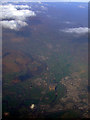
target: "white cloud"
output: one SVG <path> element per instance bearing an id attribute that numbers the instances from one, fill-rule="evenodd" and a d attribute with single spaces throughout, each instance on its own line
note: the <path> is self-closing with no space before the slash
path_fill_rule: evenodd
<path id="1" fill-rule="evenodd" d="M 47 7 L 46 7 L 42 5 L 41 8 L 43 10 L 47 10 Z"/>
<path id="2" fill-rule="evenodd" d="M 85 8 L 85 6 L 81 5 L 77 6 L 80 8 Z"/>
<path id="3" fill-rule="evenodd" d="M 29 8 L 29 6 L 24 5 L 26 6 L 22 5 L 15 5 L 10 4 L 6 5 L 0 5 L 0 21 L 1 19 L 0 24 L 2 24 L 3 27 L 13 29 L 17 30 L 16 29 L 27 25 L 27 23 L 25 21 L 27 17 L 34 16 L 36 15 L 35 12 L 28 9 L 24 9 L 27 8 Z M 17 9 L 17 8 L 21 8 L 22 9 Z M 5 26 L 6 24 L 6 27 Z"/>
<path id="4" fill-rule="evenodd" d="M 66 21 L 62 23 L 68 24 L 72 24 L 72 22 L 70 21 Z"/>
<path id="5" fill-rule="evenodd" d="M 88 28 L 86 27 L 80 27 L 76 28 L 70 28 L 62 30 L 63 32 L 70 33 L 74 33 L 79 35 L 88 33 Z"/>
<path id="6" fill-rule="evenodd" d="M 3 20 L 5 21 L 0 21 L 0 25 L 1 23 L 3 27 L 6 28 L 17 30 L 19 30 L 19 28 L 26 26 L 27 26 L 27 23 L 19 20 L 17 21 L 13 20 L 9 21 L 7 20 Z"/>
<path id="7" fill-rule="evenodd" d="M 36 1 L 40 4 L 43 2 L 40 1 Z"/>
<path id="8" fill-rule="evenodd" d="M 14 7 L 22 9 L 27 9 L 31 8 L 31 6 L 25 5 L 17 5 Z"/>
<path id="9" fill-rule="evenodd" d="M 35 16 L 35 13 L 33 11 L 29 10 L 17 10 L 16 7 L 18 7 L 10 4 L 8 5 L 4 5 L 0 6 L 0 19 L 11 19 L 9 18 L 14 19 L 22 20 L 20 19 L 26 19 L 26 17 L 33 16 Z M 22 7 L 22 6 L 21 5 L 21 7 Z M 2 15 L 1 16 L 1 14 L 2 14 Z"/>

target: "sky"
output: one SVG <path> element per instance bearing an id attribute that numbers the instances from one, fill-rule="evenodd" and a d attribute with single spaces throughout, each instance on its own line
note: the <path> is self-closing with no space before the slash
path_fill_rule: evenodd
<path id="1" fill-rule="evenodd" d="M 5 2 L 3 1 L 8 2 L 24 2 L 22 1 L 27 2 L 35 2 L 39 1 L 44 2 L 89 2 L 90 0 L 0 0 L 0 2 Z"/>
<path id="2" fill-rule="evenodd" d="M 19 29 L 20 31 L 20 28 L 27 26 L 28 26 L 28 24 L 26 20 L 28 17 L 37 16 L 37 9 L 36 11 L 32 9 L 32 6 L 31 6 L 27 4 L 28 5 L 18 4 L 2 4 L 4 5 L 0 5 L 0 24 L 5 28 L 7 28 L 18 31 Z M 68 28 L 67 30 L 67 28 L 63 30 L 60 31 L 65 32 L 73 34 L 72 33 L 78 34 L 82 34 L 87 32 L 89 30 L 87 29 L 89 28 L 80 26 L 77 28 Z M 41 13 L 44 9 L 44 12 L 48 10 L 48 8 L 41 3 L 39 5 L 38 3 L 40 10 Z M 78 3 L 76 7 L 81 9 L 85 9 L 87 7 L 85 6 L 84 5 L 80 3 L 79 5 Z M 68 24 L 72 23 L 69 21 L 68 22 L 66 21 L 67 25 Z M 8 0 L 11 1 L 15 1 L 13 0 Z M 17 0 L 17 2 L 19 1 L 21 0 Z"/>

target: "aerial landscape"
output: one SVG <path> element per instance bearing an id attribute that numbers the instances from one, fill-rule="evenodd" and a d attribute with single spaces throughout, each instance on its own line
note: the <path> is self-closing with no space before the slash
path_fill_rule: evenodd
<path id="1" fill-rule="evenodd" d="M 19 119 L 23 120 L 27 119 L 27 120 L 31 119 L 38 120 L 41 118 L 45 120 L 49 118 L 55 119 L 68 118 L 88 118 L 88 87 L 89 89 L 88 82 L 88 11 L 88 3 L 74 2 L 42 2 L 3 2 L 0 6 L 0 12 L 2 8 L 2 16 L 0 16 L 0 23 L 2 26 L 2 118 L 6 120 L 7 119 Z"/>

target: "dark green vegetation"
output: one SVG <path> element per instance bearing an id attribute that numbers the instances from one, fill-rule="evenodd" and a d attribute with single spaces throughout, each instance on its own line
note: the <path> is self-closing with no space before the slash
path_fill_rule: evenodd
<path id="1" fill-rule="evenodd" d="M 74 119 L 72 118 L 77 119 L 78 119 L 79 116 L 77 112 L 75 114 L 75 111 L 71 110 L 73 111 L 70 111 L 58 112 L 54 114 L 52 114 L 52 113 L 45 116 L 47 118 L 51 118 L 52 120 L 59 119 L 68 119 L 66 118 L 70 119 Z"/>
<path id="2" fill-rule="evenodd" d="M 26 118 L 26 117 L 30 118 L 30 116 L 38 118 L 38 117 L 42 116 L 46 118 L 52 117 L 53 118 L 76 118 L 80 116 L 81 112 L 76 110 L 77 111 L 67 110 L 65 108 L 66 103 L 67 105 L 67 101 L 64 103 L 60 101 L 62 98 L 67 96 L 67 89 L 60 81 L 64 78 L 71 75 L 76 72 L 81 76 L 78 77 L 82 78 L 87 79 L 87 48 L 88 44 L 87 41 L 87 37 L 86 33 L 83 37 L 81 36 L 75 36 L 72 34 L 64 33 L 59 31 L 59 29 L 67 28 L 72 26 L 64 23 L 59 22 L 61 21 L 70 19 L 69 15 L 67 19 L 65 17 L 66 15 L 65 10 L 69 14 L 71 10 L 67 7 L 66 7 L 64 12 L 60 10 L 65 6 L 63 5 L 58 6 L 56 2 L 55 6 L 57 7 L 52 7 L 52 4 L 48 4 L 48 12 L 44 14 L 43 13 L 39 14 L 33 18 L 28 18 L 27 20 L 29 24 L 27 27 L 19 29 L 21 30 L 19 31 L 9 30 L 3 28 L 3 116 L 5 116 L 5 112 L 8 112 L 12 118 L 16 116 L 20 118 Z M 81 14 L 81 10 L 76 16 L 74 8 L 71 14 L 71 15 L 74 14 L 77 19 L 73 26 L 78 26 L 78 23 L 82 24 L 85 19 L 85 12 L 82 20 L 77 17 Z M 30 108 L 31 104 L 35 104 L 35 108 L 33 110 Z M 61 103 L 63 107 L 59 112 L 60 106 L 59 108 L 55 107 L 60 105 Z M 84 99 L 85 95 L 79 97 L 82 99 Z M 82 84 L 83 86 L 84 82 L 84 80 Z"/>

